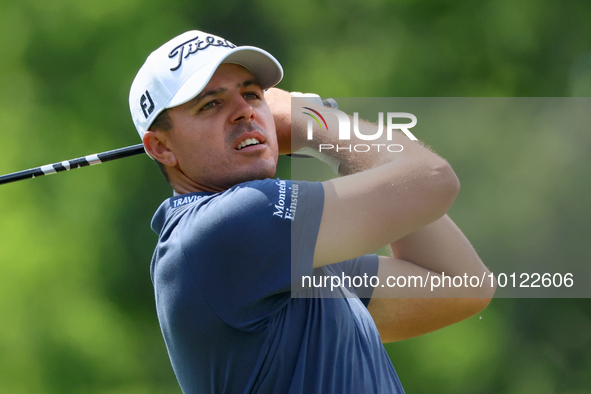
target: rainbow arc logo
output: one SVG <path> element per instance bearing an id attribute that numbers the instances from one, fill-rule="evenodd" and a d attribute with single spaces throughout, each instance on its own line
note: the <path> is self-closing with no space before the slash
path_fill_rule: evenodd
<path id="1" fill-rule="evenodd" d="M 326 130 L 328 131 L 328 127 L 326 122 L 323 116 L 317 111 L 311 108 L 307 107 L 302 107 L 312 112 L 317 115 L 321 119 L 324 124 Z M 310 113 L 306 112 L 301 112 L 313 118 L 319 125 L 322 131 L 322 125 L 317 117 Z"/>

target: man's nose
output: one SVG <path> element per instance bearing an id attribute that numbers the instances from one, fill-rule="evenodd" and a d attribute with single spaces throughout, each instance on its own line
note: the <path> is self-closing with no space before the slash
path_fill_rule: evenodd
<path id="1" fill-rule="evenodd" d="M 254 114 L 254 110 L 250 103 L 240 95 L 234 102 L 234 111 L 231 116 L 231 121 L 234 123 L 244 120 L 250 120 Z"/>

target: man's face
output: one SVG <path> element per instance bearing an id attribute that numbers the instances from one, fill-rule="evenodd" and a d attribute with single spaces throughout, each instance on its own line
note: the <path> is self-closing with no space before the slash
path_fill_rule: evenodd
<path id="1" fill-rule="evenodd" d="M 252 73 L 243 67 L 235 64 L 221 64 L 203 91 L 191 101 L 168 110 L 172 121 L 172 129 L 168 131 L 168 147 L 174 154 L 178 163 L 176 167 L 195 184 L 199 190 L 218 191 L 226 190 L 236 184 L 250 180 L 270 178 L 275 174 L 278 155 L 278 149 L 273 115 L 264 97 L 264 93 Z"/>

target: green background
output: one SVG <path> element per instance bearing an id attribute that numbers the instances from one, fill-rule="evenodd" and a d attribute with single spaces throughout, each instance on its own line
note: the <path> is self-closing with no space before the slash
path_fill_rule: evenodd
<path id="1" fill-rule="evenodd" d="M 162 43 L 185 30 L 199 29 L 215 33 L 238 45 L 251 44 L 265 48 L 279 59 L 287 75 L 279 87 L 334 97 L 590 96 L 591 92 L 591 2 L 554 0 L 440 1 L 229 1 L 223 2 L 140 0 L 0 0 L 0 174 L 139 143 L 128 110 L 128 92 L 132 79 L 148 54 Z M 137 157 L 0 187 L 0 393 L 180 393 L 168 360 L 155 315 L 148 263 L 157 237 L 149 228 L 150 217 L 162 200 L 170 196 L 170 189 L 148 157 Z M 513 261 L 518 273 L 522 261 L 554 264 L 558 273 L 564 261 L 589 264 L 590 133 L 574 133 L 566 127 L 554 133 L 541 133 L 525 124 L 521 132 L 473 133 L 470 137 L 432 134 L 420 137 L 451 162 L 462 182 L 462 191 L 450 213 L 491 268 L 499 261 Z M 407 393 L 591 393 L 591 302 L 587 299 L 495 299 L 485 311 L 459 324 L 422 337 L 386 346 Z M 290 169 L 288 160 L 281 160 L 283 174 Z"/>

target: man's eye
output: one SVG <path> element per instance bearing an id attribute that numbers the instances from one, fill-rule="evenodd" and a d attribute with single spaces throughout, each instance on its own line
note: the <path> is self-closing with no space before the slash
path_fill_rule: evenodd
<path id="1" fill-rule="evenodd" d="M 242 96 L 246 99 L 258 99 L 259 97 L 259 95 L 257 93 L 253 92 L 249 92 L 247 93 L 246 93 Z"/>
<path id="2" fill-rule="evenodd" d="M 203 106 L 202 105 L 201 110 L 206 110 L 211 108 L 217 105 L 217 101 L 214 100 L 207 103 Z"/>

